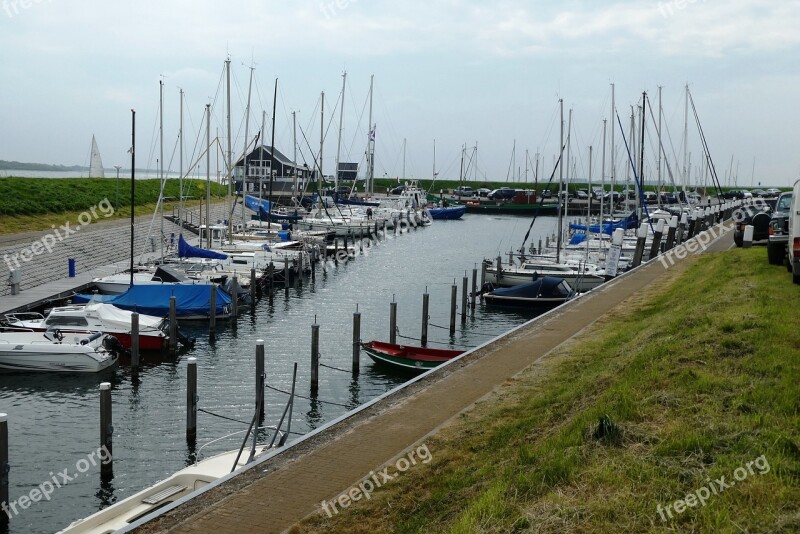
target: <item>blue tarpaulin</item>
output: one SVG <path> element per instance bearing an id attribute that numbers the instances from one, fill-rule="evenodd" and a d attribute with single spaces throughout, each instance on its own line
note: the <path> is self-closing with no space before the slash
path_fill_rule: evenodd
<path id="1" fill-rule="evenodd" d="M 267 199 L 262 199 L 249 195 L 245 195 L 245 206 L 259 214 L 262 219 L 269 221 L 295 221 L 303 219 L 301 215 L 286 215 L 270 212 L 270 203 Z"/>
<path id="2" fill-rule="evenodd" d="M 178 250 L 178 255 L 183 258 L 190 257 L 197 258 L 218 259 L 223 260 L 228 258 L 227 254 L 220 253 L 210 250 L 200 248 L 189 245 L 184 239 L 182 235 L 179 237 Z"/>
<path id="3" fill-rule="evenodd" d="M 638 219 L 636 212 L 632 212 L 629 216 L 622 220 L 611 223 L 606 223 L 602 225 L 602 231 L 600 225 L 592 225 L 588 227 L 588 231 L 594 233 L 601 233 L 612 235 L 615 229 L 620 228 L 624 230 L 638 227 Z M 569 227 L 571 230 L 586 231 L 588 226 L 578 224 L 570 223 Z"/>
<path id="4" fill-rule="evenodd" d="M 165 283 L 163 284 L 135 284 L 124 293 L 117 295 L 88 295 L 76 294 L 72 299 L 74 303 L 101 302 L 112 304 L 119 308 L 144 314 L 162 317 L 168 316 L 169 312 L 170 296 L 176 296 L 176 317 L 197 316 L 210 316 L 210 297 L 211 285 L 203 284 L 179 284 Z M 231 302 L 231 297 L 217 286 L 216 291 L 216 314 L 220 316 L 227 313 Z"/>

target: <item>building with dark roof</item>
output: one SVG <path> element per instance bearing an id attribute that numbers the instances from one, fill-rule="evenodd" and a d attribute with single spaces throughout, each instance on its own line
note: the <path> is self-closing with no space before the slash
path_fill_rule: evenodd
<path id="1" fill-rule="evenodd" d="M 273 184 L 273 194 L 280 196 L 289 195 L 302 191 L 308 182 L 315 180 L 316 173 L 306 165 L 298 165 L 277 149 L 269 146 L 259 145 L 244 158 L 239 158 L 234 167 L 233 178 L 237 191 L 241 191 L 243 178 L 245 174 L 245 161 L 247 172 L 245 183 L 245 192 L 250 193 L 258 193 L 260 183 L 264 192 L 268 192 L 273 150 L 275 168 Z"/>

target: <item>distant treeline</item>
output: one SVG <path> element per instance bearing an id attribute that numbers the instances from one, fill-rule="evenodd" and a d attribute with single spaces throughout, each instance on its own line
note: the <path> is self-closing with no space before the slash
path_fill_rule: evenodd
<path id="1" fill-rule="evenodd" d="M 130 206 L 130 187 L 127 181 L 120 184 L 115 180 L 96 178 L 28 178 L 11 177 L 0 179 L 0 215 L 32 215 L 86 210 L 106 200 L 113 206 L 124 209 Z M 134 201 L 136 206 L 154 203 L 158 200 L 160 188 L 160 179 L 137 180 Z M 183 180 L 183 197 L 204 198 L 206 194 L 206 180 Z M 164 196 L 169 200 L 176 200 L 179 196 L 179 180 L 167 180 L 165 186 Z M 211 195 L 222 196 L 228 191 L 226 187 L 212 183 Z"/>
<path id="2" fill-rule="evenodd" d="M 71 166 L 47 164 L 35 163 L 27 163 L 12 161 L 0 160 L 0 170 L 15 170 L 38 171 L 63 172 L 85 171 L 89 169 L 88 167 L 79 166 L 77 165 Z"/>

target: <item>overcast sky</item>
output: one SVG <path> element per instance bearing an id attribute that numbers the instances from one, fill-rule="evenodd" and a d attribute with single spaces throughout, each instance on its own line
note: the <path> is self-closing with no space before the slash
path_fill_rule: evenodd
<path id="1" fill-rule="evenodd" d="M 263 109 L 271 116 L 273 83 L 279 77 L 276 145 L 292 157 L 292 110 L 297 111 L 299 160 L 313 164 L 308 146 L 318 152 L 320 91 L 326 93 L 325 171 L 332 171 L 337 150 L 339 97 L 343 71 L 348 71 L 341 161 L 361 161 L 367 142 L 367 103 L 370 75 L 375 75 L 376 176 L 402 174 L 404 137 L 406 142 L 406 177 L 431 178 L 435 138 L 438 176 L 458 179 L 461 145 L 477 146 L 478 170 L 492 180 L 507 179 L 515 140 L 517 173 L 525 174 L 525 151 L 529 150 L 528 178 L 532 180 L 536 152 L 545 165 L 539 174 L 549 174 L 558 148 L 558 98 L 573 112 L 572 154 L 577 175 L 589 174 L 589 145 L 593 145 L 593 177 L 600 178 L 603 119 L 612 127 L 610 83 L 615 83 L 617 108 L 627 134 L 631 111 L 646 90 L 653 105 L 658 105 L 658 85 L 663 87 L 664 142 L 675 173 L 683 162 L 684 86 L 688 82 L 720 180 L 736 173 L 739 184 L 788 185 L 800 177 L 798 141 L 800 72 L 800 2 L 794 0 L 563 1 L 513 0 L 492 1 L 446 0 L 413 1 L 349 0 L 242 1 L 174 0 L 127 2 L 76 0 L 0 0 L 0 160 L 88 165 L 91 136 L 96 135 L 105 167 L 129 166 L 130 108 L 137 110 L 137 167 L 157 167 L 158 83 L 164 76 L 164 161 L 177 171 L 179 87 L 186 92 L 185 132 L 187 161 L 196 157 L 204 144 L 203 114 L 206 103 L 213 104 L 212 137 L 225 136 L 224 60 L 231 56 L 234 149 L 240 153 L 244 144 L 244 118 L 250 65 L 255 65 L 250 133 L 260 128 Z M 703 157 L 697 129 L 690 111 L 689 146 L 694 175 Z M 648 114 L 646 156 L 648 175 L 655 172 L 655 130 Z M 624 176 L 623 146 L 617 125 L 617 176 Z"/>

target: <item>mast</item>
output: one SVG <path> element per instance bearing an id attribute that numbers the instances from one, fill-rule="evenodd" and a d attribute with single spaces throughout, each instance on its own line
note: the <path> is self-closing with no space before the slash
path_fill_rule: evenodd
<path id="1" fill-rule="evenodd" d="M 337 144 L 336 167 L 335 166 L 334 183 L 335 189 L 338 195 L 338 177 L 340 165 L 341 142 L 342 136 L 345 95 L 346 79 L 346 70 L 342 76 L 341 104 L 340 109 L 340 115 L 339 132 Z"/>
<path id="2" fill-rule="evenodd" d="M 227 115 L 227 158 L 226 158 L 228 177 L 228 195 L 231 196 L 233 195 L 232 177 L 233 173 L 232 164 L 232 152 L 231 129 L 231 120 L 230 77 L 230 56 L 225 62 L 226 66 L 226 85 Z"/>
<path id="3" fill-rule="evenodd" d="M 248 155 L 247 151 L 249 144 L 248 140 L 249 134 L 249 120 L 251 105 L 252 82 L 253 78 L 254 67 L 251 65 L 250 70 L 248 93 L 245 117 L 244 152 L 243 150 L 243 169 L 241 193 L 242 199 L 242 207 L 241 212 L 242 228 L 244 231 L 245 221 L 245 203 L 246 185 L 248 166 Z"/>
<path id="4" fill-rule="evenodd" d="M 164 203 L 164 190 L 165 186 L 163 156 L 163 79 L 159 81 L 159 122 L 160 120 L 159 129 L 160 147 L 159 168 L 161 184 L 159 201 L 161 218 L 160 216 L 160 253 L 162 264 L 164 259 L 164 211 L 163 207 Z"/>
<path id="5" fill-rule="evenodd" d="M 179 93 L 180 97 L 180 111 L 179 134 L 179 221 L 180 233 L 182 236 L 183 224 L 183 187 L 182 189 L 183 181 L 183 123 L 183 99 L 184 93 L 181 88 Z"/>
<path id="6" fill-rule="evenodd" d="M 272 129 L 271 136 L 271 146 L 269 188 L 269 195 L 268 199 L 269 203 L 268 209 L 269 223 L 271 227 L 271 212 L 273 193 L 273 185 L 277 170 L 275 170 L 275 124 L 276 106 L 278 83 L 278 77 L 275 81 L 273 100 Z"/>
<path id="7" fill-rule="evenodd" d="M 559 169 L 558 211 L 558 227 L 557 240 L 556 263 L 560 263 L 560 252 L 562 236 L 561 230 L 563 214 L 562 204 L 564 199 L 562 194 L 564 181 L 563 170 L 564 135 L 563 104 L 563 99 L 559 99 L 560 111 L 560 146 Z"/>
<path id="8" fill-rule="evenodd" d="M 432 180 L 435 181 L 436 177 L 436 141 L 434 137 L 433 142 L 433 163 L 432 176 Z"/>
<path id="9" fill-rule="evenodd" d="M 538 182 L 539 162 L 540 154 L 538 151 L 538 147 L 537 150 L 535 164 L 534 176 L 535 184 L 535 188 L 538 188 Z"/>
<path id="10" fill-rule="evenodd" d="M 645 130 L 645 113 L 647 100 L 647 96 L 646 92 L 642 92 L 642 102 L 640 123 L 641 131 L 640 156 L 640 174 L 639 179 L 642 190 L 644 186 L 644 152 Z M 658 195 L 659 203 L 660 205 L 660 195 Z"/>
<path id="11" fill-rule="evenodd" d="M 526 185 L 528 181 L 528 173 L 529 155 L 528 150 L 526 147 L 525 154 L 525 181 Z"/>
<path id="12" fill-rule="evenodd" d="M 130 286 L 132 287 L 134 283 L 134 248 L 135 226 L 135 211 L 134 207 L 135 191 L 135 142 L 136 138 L 135 133 L 135 110 L 131 108 L 131 121 L 132 119 L 131 134 L 132 142 L 130 151 L 131 155 L 131 182 L 130 237 Z"/>
<path id="13" fill-rule="evenodd" d="M 296 111 L 292 111 L 293 127 L 293 162 L 294 166 L 293 171 L 293 192 L 296 196 L 298 190 L 297 171 L 297 151 L 296 128 Z"/>
<path id="14" fill-rule="evenodd" d="M 616 128 L 612 126 L 611 130 L 610 151 L 610 172 L 611 190 L 615 192 L 616 184 L 615 161 L 615 132 Z M 615 97 L 615 86 L 612 82 L 611 87 L 611 115 L 612 125 L 616 116 Z M 626 205 L 627 203 L 627 193 L 626 195 Z"/>
<path id="15" fill-rule="evenodd" d="M 372 123 L 373 117 L 373 95 L 374 73 L 370 79 L 369 102 L 368 136 L 368 161 L 365 191 L 370 194 L 374 194 L 374 148 L 375 134 Z"/>
<path id="16" fill-rule="evenodd" d="M 659 111 L 658 116 L 658 146 L 657 153 L 658 151 L 657 168 L 657 174 L 659 193 L 660 193 L 662 185 L 662 171 L 661 167 L 662 153 L 662 139 L 661 135 L 662 121 L 662 86 L 658 86 Z"/>
<path id="17" fill-rule="evenodd" d="M 406 138 L 404 138 L 403 143 L 403 161 L 402 172 L 403 180 L 405 180 L 406 176 Z"/>
<path id="18" fill-rule="evenodd" d="M 258 174 L 259 176 L 259 221 L 263 220 L 262 219 L 260 206 L 263 198 L 263 172 L 265 168 L 264 153 L 263 147 L 259 154 L 260 156 L 259 161 L 261 169 Z M 266 111 L 262 110 L 262 118 L 261 133 L 260 138 L 262 141 L 262 147 L 265 137 Z M 270 171 L 271 173 L 271 166 Z"/>
<path id="19" fill-rule="evenodd" d="M 319 174 L 317 178 L 317 191 L 321 198 L 321 185 L 324 180 L 323 167 L 323 155 L 324 133 L 324 112 L 325 94 L 323 90 L 321 93 L 320 130 L 320 143 L 318 164 Z M 318 217 L 321 213 L 322 207 L 322 199 L 320 198 L 318 202 Z"/>
<path id="20" fill-rule="evenodd" d="M 685 112 L 684 131 L 683 170 L 682 174 L 683 188 L 684 192 L 688 182 L 688 169 L 687 165 L 688 151 L 688 120 L 689 98 L 689 89 L 688 82 L 685 86 Z"/>
<path id="21" fill-rule="evenodd" d="M 603 119 L 602 149 L 601 164 L 601 183 L 602 193 L 600 197 L 600 212 L 599 225 L 603 224 L 604 201 L 605 191 L 605 179 L 606 157 L 606 139 L 607 119 Z M 613 191 L 611 197 L 612 203 L 614 199 Z"/>
<path id="22" fill-rule="evenodd" d="M 210 149 L 211 145 L 210 136 L 210 104 L 206 104 L 206 146 L 207 144 L 206 153 L 206 231 L 206 245 L 209 250 L 211 246 L 210 209 Z"/>

